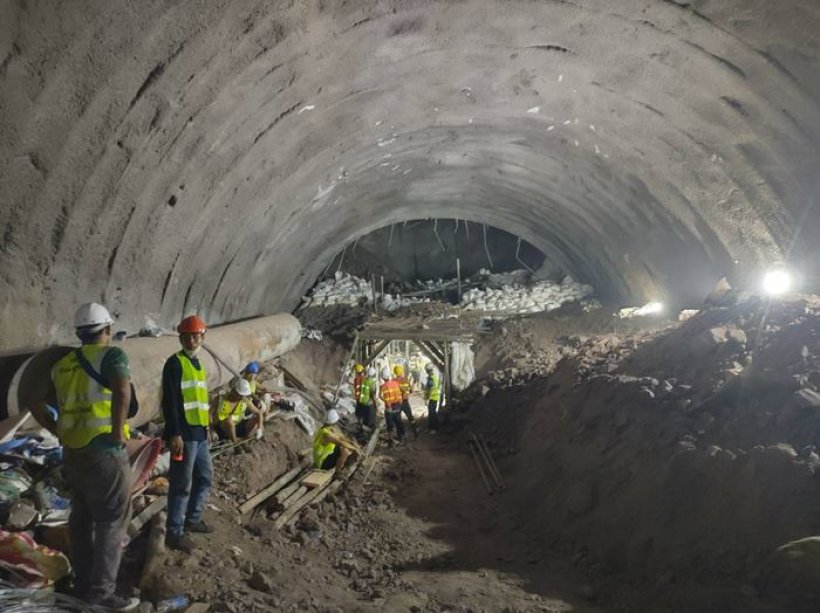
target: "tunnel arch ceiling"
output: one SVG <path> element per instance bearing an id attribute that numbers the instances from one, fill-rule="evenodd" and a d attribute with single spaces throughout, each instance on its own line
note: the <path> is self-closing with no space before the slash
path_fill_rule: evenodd
<path id="1" fill-rule="evenodd" d="M 78 301 L 102 299 L 120 314 L 122 326 L 135 331 L 149 314 L 167 325 L 197 307 L 214 323 L 292 307 L 342 245 L 382 225 L 418 217 L 453 217 L 489 223 L 521 236 L 595 285 L 607 284 L 626 300 L 658 293 L 686 303 L 723 274 L 741 277 L 778 258 L 816 260 L 820 95 L 816 33 L 820 28 L 820 6 L 809 1 L 713 0 L 681 4 L 669 1 L 463 2 L 302 2 L 283 9 L 281 3 L 200 1 L 176 2 L 4 3 L 0 9 L 0 130 L 2 349 L 70 338 L 69 319 Z"/>

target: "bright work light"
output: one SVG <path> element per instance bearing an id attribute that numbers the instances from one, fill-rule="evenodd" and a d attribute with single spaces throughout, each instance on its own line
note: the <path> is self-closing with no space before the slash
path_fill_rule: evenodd
<path id="1" fill-rule="evenodd" d="M 773 296 L 781 295 L 789 291 L 792 286 L 792 276 L 785 270 L 781 269 L 769 270 L 764 276 L 762 284 L 763 290 L 766 294 Z"/>

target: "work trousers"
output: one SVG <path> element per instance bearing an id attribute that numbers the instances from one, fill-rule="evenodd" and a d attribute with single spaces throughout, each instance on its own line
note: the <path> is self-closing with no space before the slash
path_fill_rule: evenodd
<path id="1" fill-rule="evenodd" d="M 132 476 L 127 456 L 124 450 L 92 450 L 64 448 L 63 469 L 71 490 L 71 509 L 69 520 L 70 556 L 75 575 L 75 593 L 86 599 L 96 601 L 106 599 L 114 593 L 124 545 L 131 514 L 131 498 Z"/>
<path id="2" fill-rule="evenodd" d="M 357 403 L 356 405 L 355 414 L 359 423 L 366 425 L 371 428 L 375 427 L 376 419 L 375 409 L 372 404 L 367 404 Z"/>
<path id="3" fill-rule="evenodd" d="M 167 534 L 177 536 L 183 533 L 185 523 L 199 523 L 202 519 L 205 504 L 211 485 L 213 473 L 213 469 L 209 446 L 207 441 L 184 441 L 183 459 L 179 461 L 172 460 L 169 472 L 169 485 L 167 527 Z"/>
<path id="4" fill-rule="evenodd" d="M 389 407 L 385 407 L 385 419 L 388 432 L 390 432 L 395 428 L 399 440 L 404 441 L 405 439 L 405 430 L 403 421 L 401 418 L 401 410 L 400 405 L 393 405 Z"/>
<path id="5" fill-rule="evenodd" d="M 437 430 L 439 424 L 438 419 L 438 414 L 437 412 L 438 408 L 439 400 L 434 400 L 430 399 L 428 402 L 428 426 L 431 431 Z"/>

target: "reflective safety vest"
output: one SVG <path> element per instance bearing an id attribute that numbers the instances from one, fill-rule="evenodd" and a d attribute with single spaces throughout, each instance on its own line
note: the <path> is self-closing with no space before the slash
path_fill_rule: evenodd
<path id="1" fill-rule="evenodd" d="M 380 389 L 381 391 L 381 396 L 386 406 L 392 406 L 401 403 L 402 399 L 401 390 L 398 382 L 394 379 L 390 379 L 383 384 Z"/>
<path id="2" fill-rule="evenodd" d="M 365 378 L 362 373 L 357 373 L 354 378 L 353 387 L 354 395 L 354 399 L 358 402 L 360 402 L 360 397 L 362 389 L 363 382 Z"/>
<path id="3" fill-rule="evenodd" d="M 409 380 L 405 376 L 401 377 L 398 377 L 397 380 L 399 384 L 402 398 L 402 400 L 409 398 L 411 391 L 411 386 Z"/>
<path id="4" fill-rule="evenodd" d="M 331 425 L 326 425 L 316 431 L 313 441 L 313 451 L 314 467 L 319 469 L 327 458 L 333 454 L 337 444 L 326 440 L 325 435 L 331 431 Z"/>
<path id="5" fill-rule="evenodd" d="M 257 384 L 255 381 L 248 381 L 251 390 L 251 394 L 256 394 Z"/>
<path id="6" fill-rule="evenodd" d="M 243 419 L 247 406 L 244 398 L 234 402 L 228 399 L 226 395 L 220 398 L 217 414 L 218 420 L 223 421 L 231 418 L 235 423 L 239 423 Z"/>
<path id="7" fill-rule="evenodd" d="M 192 426 L 208 426 L 210 421 L 208 393 L 205 370 L 202 366 L 198 371 L 192 363 L 190 358 L 181 350 L 176 355 L 182 367 L 181 388 L 186 423 Z"/>
<path id="8" fill-rule="evenodd" d="M 112 390 L 101 385 L 87 374 L 77 358 L 75 351 L 71 351 L 54 365 L 51 372 L 52 380 L 57 393 L 59 412 L 57 426 L 57 433 L 61 442 L 65 447 L 77 449 L 87 446 L 95 437 L 112 432 Z M 104 345 L 90 344 L 81 346 L 82 353 L 96 372 L 100 374 L 102 361 L 109 347 Z M 130 433 L 127 423 L 123 427 L 125 439 L 129 438 Z"/>
<path id="9" fill-rule="evenodd" d="M 428 383 L 429 387 L 429 393 L 428 400 L 438 401 L 440 399 L 441 383 L 440 377 L 436 373 L 429 375 L 429 379 Z"/>
<path id="10" fill-rule="evenodd" d="M 365 378 L 362 383 L 358 402 L 365 405 L 370 404 L 373 391 L 376 383 L 374 379 L 370 378 Z"/>

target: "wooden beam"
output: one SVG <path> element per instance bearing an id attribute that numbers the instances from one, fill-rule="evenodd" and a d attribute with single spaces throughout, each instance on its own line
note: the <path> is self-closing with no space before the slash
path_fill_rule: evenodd
<path id="1" fill-rule="evenodd" d="M 153 516 L 151 523 L 151 528 L 149 537 L 145 562 L 139 583 L 140 589 L 145 592 L 149 592 L 157 577 L 161 568 L 164 568 L 164 560 L 166 552 L 164 544 L 166 533 L 166 518 L 165 513 L 161 512 Z"/>
<path id="2" fill-rule="evenodd" d="M 159 513 L 167 507 L 167 496 L 160 496 L 153 501 L 132 519 L 127 530 L 129 537 L 133 539 L 140 530 Z"/>
<path id="3" fill-rule="evenodd" d="M 238 508 L 240 514 L 244 514 L 251 510 L 266 500 L 277 492 L 295 478 L 302 469 L 302 465 L 298 465 L 286 472 L 269 485 L 259 491 L 241 504 Z"/>
<path id="4" fill-rule="evenodd" d="M 366 369 L 389 344 L 392 341 L 388 340 L 381 340 L 376 346 L 372 353 L 367 359 L 363 365 Z"/>
<path id="5" fill-rule="evenodd" d="M 296 516 L 297 513 L 320 495 L 324 491 L 330 486 L 326 485 L 323 487 L 316 488 L 307 493 L 296 501 L 280 515 L 276 519 L 274 522 L 274 527 L 280 529 Z"/>
<path id="6" fill-rule="evenodd" d="M 444 406 L 447 407 L 451 406 L 452 394 L 450 367 L 450 356 L 451 350 L 449 344 L 444 344 L 444 365 L 445 367 L 442 376 L 444 377 L 445 393 Z M 448 418 L 448 415 L 444 416 Z"/>
<path id="7" fill-rule="evenodd" d="M 418 341 L 417 344 L 422 345 L 430 352 L 436 356 L 441 364 L 444 364 L 445 360 L 445 354 L 443 350 L 435 344 L 435 341 Z"/>
<path id="8" fill-rule="evenodd" d="M 443 366 L 437 357 L 424 346 L 420 343 L 417 343 L 417 345 L 424 354 L 435 364 L 439 371 L 443 372 Z"/>

